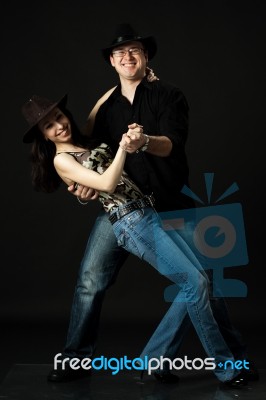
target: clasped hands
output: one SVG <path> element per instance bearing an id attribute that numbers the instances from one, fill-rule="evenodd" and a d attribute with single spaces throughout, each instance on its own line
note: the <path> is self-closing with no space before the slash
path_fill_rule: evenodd
<path id="1" fill-rule="evenodd" d="M 132 124 L 128 125 L 128 131 L 122 135 L 122 138 L 119 144 L 125 151 L 131 154 L 135 152 L 147 142 L 143 133 L 143 126 L 136 123 Z M 96 200 L 99 194 L 96 190 L 79 184 L 73 184 L 68 187 L 68 191 L 79 198 L 79 199 L 83 201 Z"/>
<path id="2" fill-rule="evenodd" d="M 146 141 L 145 137 L 143 133 L 143 126 L 136 123 L 135 123 L 128 125 L 128 129 L 129 128 L 127 133 L 123 134 L 122 138 L 119 144 L 123 149 L 129 153 L 134 153 L 146 143 Z"/>

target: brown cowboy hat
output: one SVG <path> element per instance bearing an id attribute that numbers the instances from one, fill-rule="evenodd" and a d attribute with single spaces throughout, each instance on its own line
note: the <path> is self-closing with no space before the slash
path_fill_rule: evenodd
<path id="1" fill-rule="evenodd" d="M 34 140 L 36 133 L 36 127 L 39 122 L 51 111 L 56 107 L 60 107 L 65 108 L 67 101 L 67 93 L 58 101 L 53 101 L 43 97 L 36 95 L 32 95 L 30 99 L 22 106 L 22 113 L 29 125 L 29 128 L 23 137 L 23 143 L 30 143 Z"/>
<path id="2" fill-rule="evenodd" d="M 148 53 L 148 57 L 150 61 L 155 55 L 157 50 L 157 45 L 154 36 L 142 37 L 134 30 L 130 24 L 121 24 L 117 26 L 115 33 L 115 37 L 109 46 L 101 50 L 103 54 L 105 60 L 110 64 L 110 55 L 113 49 L 118 46 L 134 41 L 138 41 L 142 43 L 145 49 Z"/>

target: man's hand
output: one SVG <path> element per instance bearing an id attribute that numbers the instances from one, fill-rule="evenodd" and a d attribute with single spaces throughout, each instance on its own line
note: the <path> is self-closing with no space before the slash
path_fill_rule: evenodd
<path id="1" fill-rule="evenodd" d="M 126 140 L 127 144 L 125 150 L 129 153 L 134 153 L 142 147 L 147 143 L 147 136 L 143 132 L 143 126 L 136 123 L 132 123 L 134 124 L 128 125 L 128 131 L 126 134 Z M 144 150 L 149 153 L 161 157 L 165 157 L 169 156 L 172 150 L 173 144 L 169 137 L 161 135 L 154 136 L 148 135 L 148 147 Z"/>
<path id="2" fill-rule="evenodd" d="M 143 133 L 143 126 L 136 123 L 132 123 L 134 124 L 128 125 L 128 132 L 126 133 L 127 137 L 127 142 L 126 151 L 129 153 L 133 153 L 140 148 L 146 143 L 146 139 Z"/>
<path id="3" fill-rule="evenodd" d="M 95 200 L 98 198 L 99 194 L 95 189 L 89 188 L 85 186 L 78 184 L 73 184 L 68 187 L 68 191 L 77 197 L 81 200 L 85 202 L 91 200 Z"/>

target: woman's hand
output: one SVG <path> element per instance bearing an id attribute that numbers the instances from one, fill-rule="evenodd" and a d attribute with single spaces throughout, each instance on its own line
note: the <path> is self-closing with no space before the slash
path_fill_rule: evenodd
<path id="1" fill-rule="evenodd" d="M 155 74 L 151 68 L 147 67 L 146 68 L 146 74 L 148 82 L 152 82 L 158 80 L 160 79 L 155 75 Z"/>
<path id="2" fill-rule="evenodd" d="M 126 135 L 125 139 L 127 144 L 125 150 L 129 153 L 133 153 L 145 144 L 146 140 L 146 139 L 143 133 L 143 126 L 136 123 L 135 123 L 128 125 L 128 132 L 122 136 Z"/>
<path id="3" fill-rule="evenodd" d="M 128 146 L 130 143 L 130 139 L 127 134 L 128 133 L 126 133 L 122 135 L 122 138 L 120 142 L 119 141 L 119 145 L 123 150 L 127 151 Z"/>

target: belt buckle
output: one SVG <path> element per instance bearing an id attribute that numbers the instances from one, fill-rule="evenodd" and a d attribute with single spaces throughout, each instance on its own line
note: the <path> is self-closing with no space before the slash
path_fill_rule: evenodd
<path id="1" fill-rule="evenodd" d="M 126 215 L 128 212 L 129 211 L 125 208 L 127 207 L 123 207 L 119 212 L 119 219 Z"/>

